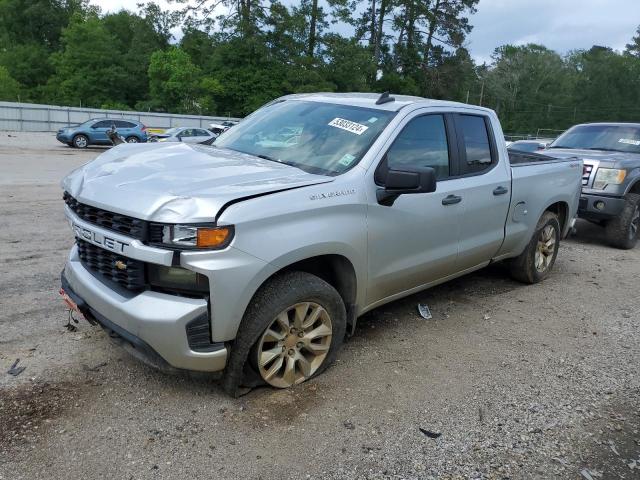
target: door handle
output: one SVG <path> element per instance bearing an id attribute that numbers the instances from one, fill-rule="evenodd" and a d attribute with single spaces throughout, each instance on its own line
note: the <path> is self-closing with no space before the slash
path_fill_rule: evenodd
<path id="1" fill-rule="evenodd" d="M 493 191 L 493 195 L 498 196 L 498 195 L 502 195 L 508 193 L 508 188 L 507 188 L 503 186 L 497 186 Z"/>
<path id="2" fill-rule="evenodd" d="M 442 200 L 442 205 L 451 205 L 459 203 L 462 201 L 462 197 L 454 195 L 449 195 Z"/>

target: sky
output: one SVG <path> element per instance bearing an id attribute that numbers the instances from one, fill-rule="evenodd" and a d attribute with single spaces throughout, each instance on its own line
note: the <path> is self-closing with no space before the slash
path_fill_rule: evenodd
<path id="1" fill-rule="evenodd" d="M 474 29 L 467 39 L 467 46 L 477 63 L 490 62 L 491 55 L 495 47 L 509 43 L 514 44 L 539 43 L 562 54 L 575 49 L 588 49 L 594 44 L 612 47 L 617 50 L 623 50 L 630 41 L 640 23 L 640 0 L 480 0 L 477 13 L 470 17 L 470 22 Z M 100 6 L 103 11 L 117 11 L 123 7 L 133 11 L 137 10 L 136 5 L 142 0 L 91 0 L 91 3 Z M 160 5 L 167 6 L 166 0 L 156 0 Z"/>

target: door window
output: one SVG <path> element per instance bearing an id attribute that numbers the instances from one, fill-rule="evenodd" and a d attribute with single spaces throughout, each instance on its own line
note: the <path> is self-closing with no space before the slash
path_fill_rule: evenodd
<path id="1" fill-rule="evenodd" d="M 396 139 L 387 153 L 387 164 L 390 169 L 405 170 L 420 167 L 430 167 L 434 169 L 438 180 L 450 177 L 450 160 L 445 121 L 443 115 L 425 115 L 413 119 L 406 125 Z"/>
<path id="2" fill-rule="evenodd" d="M 197 129 L 193 131 L 196 133 L 196 136 L 209 136 L 209 133 L 206 131 L 201 129 Z"/>
<path id="3" fill-rule="evenodd" d="M 480 172 L 491 167 L 495 162 L 490 143 L 486 117 L 474 115 L 456 115 L 457 133 L 461 138 L 462 157 L 460 165 L 460 175 Z"/>
<path id="4" fill-rule="evenodd" d="M 186 129 L 179 133 L 180 138 L 181 137 L 190 137 L 195 136 L 194 134 L 194 130 L 192 129 Z"/>
<path id="5" fill-rule="evenodd" d="M 113 122 L 109 120 L 105 120 L 97 122 L 90 128 L 96 129 L 103 128 L 110 128 Z"/>

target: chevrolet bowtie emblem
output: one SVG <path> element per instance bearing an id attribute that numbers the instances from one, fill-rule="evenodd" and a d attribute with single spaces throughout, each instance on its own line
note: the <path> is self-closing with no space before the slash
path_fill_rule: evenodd
<path id="1" fill-rule="evenodd" d="M 127 268 L 127 264 L 121 260 L 116 260 L 114 264 L 115 267 L 120 270 L 126 270 Z"/>

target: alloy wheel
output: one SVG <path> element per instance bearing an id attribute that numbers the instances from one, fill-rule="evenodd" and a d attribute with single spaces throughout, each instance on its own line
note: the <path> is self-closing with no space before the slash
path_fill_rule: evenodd
<path id="1" fill-rule="evenodd" d="M 292 385 L 300 383 L 311 377 L 322 365 L 330 349 L 332 337 L 332 326 L 331 319 L 327 311 L 319 304 L 312 302 L 302 302 L 291 306 L 284 310 L 276 317 L 265 331 L 259 341 L 257 351 L 257 363 L 260 375 L 264 381 L 277 388 L 286 388 Z"/>
<path id="2" fill-rule="evenodd" d="M 88 143 L 86 137 L 82 136 L 79 136 L 74 139 L 74 143 L 77 148 L 84 148 L 86 147 Z"/>
<path id="3" fill-rule="evenodd" d="M 629 237 L 632 241 L 638 235 L 638 231 L 640 226 L 640 206 L 636 206 L 633 214 L 631 219 L 629 231 Z"/>
<path id="4" fill-rule="evenodd" d="M 535 266 L 538 272 L 543 272 L 548 269 L 553 259 L 555 252 L 557 240 L 556 239 L 556 231 L 552 225 L 546 225 L 541 231 L 539 235 L 535 255 Z"/>

